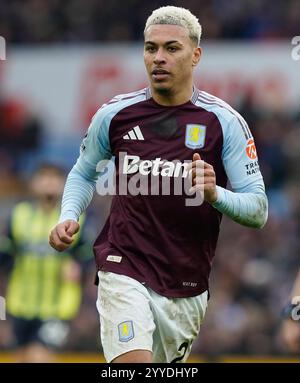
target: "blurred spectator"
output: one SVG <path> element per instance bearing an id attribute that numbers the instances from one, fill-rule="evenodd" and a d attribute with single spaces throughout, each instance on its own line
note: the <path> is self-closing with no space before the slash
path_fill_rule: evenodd
<path id="1" fill-rule="evenodd" d="M 48 238 L 49 232 L 59 218 L 60 210 L 59 204 L 64 185 L 65 177 L 64 171 L 59 167 L 51 164 L 43 164 L 33 174 L 30 184 L 32 199 L 17 204 L 12 211 L 7 236 L 1 239 L 2 260 L 11 261 L 12 269 L 7 289 L 6 304 L 18 351 L 18 361 L 27 362 L 47 362 L 52 360 L 52 351 L 61 347 L 66 343 L 69 333 L 69 323 L 78 313 L 81 300 L 81 274 L 84 263 L 91 258 L 91 253 L 83 241 L 83 231 L 82 227 L 69 252 L 59 253 L 52 250 L 48 244 Z M 83 227 L 84 217 L 79 221 Z"/>

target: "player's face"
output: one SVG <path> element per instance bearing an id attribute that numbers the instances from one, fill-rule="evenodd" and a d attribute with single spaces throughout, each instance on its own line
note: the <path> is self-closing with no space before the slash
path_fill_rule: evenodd
<path id="1" fill-rule="evenodd" d="M 31 182 L 31 189 L 33 193 L 38 199 L 42 200 L 46 200 L 49 202 L 56 202 L 60 199 L 63 192 L 64 185 L 65 181 L 64 177 L 63 177 L 51 172 L 46 172 L 44 173 L 35 175 Z"/>
<path id="2" fill-rule="evenodd" d="M 201 51 L 190 39 L 187 28 L 175 25 L 161 25 L 152 25 L 148 27 L 145 33 L 144 54 L 144 61 L 150 81 L 153 90 L 159 93 L 168 93 L 173 94 L 182 90 L 182 87 L 190 87 L 193 81 L 193 67 L 199 62 Z"/>

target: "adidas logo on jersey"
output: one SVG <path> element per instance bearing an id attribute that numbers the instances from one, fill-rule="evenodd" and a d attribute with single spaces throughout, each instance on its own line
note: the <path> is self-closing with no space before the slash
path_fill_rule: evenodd
<path id="1" fill-rule="evenodd" d="M 144 138 L 139 126 L 135 126 L 134 128 L 129 131 L 128 132 L 127 134 L 123 136 L 123 139 L 126 140 L 144 140 Z"/>

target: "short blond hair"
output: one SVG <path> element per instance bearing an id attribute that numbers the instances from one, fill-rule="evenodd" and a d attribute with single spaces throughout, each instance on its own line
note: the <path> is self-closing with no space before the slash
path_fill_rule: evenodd
<path id="1" fill-rule="evenodd" d="M 166 6 L 155 9 L 152 13 L 148 18 L 145 25 L 144 34 L 149 26 L 159 24 L 176 25 L 184 27 L 188 30 L 190 39 L 198 45 L 199 47 L 202 30 L 202 28 L 197 17 L 194 15 L 187 9 L 181 7 L 169 6 Z"/>

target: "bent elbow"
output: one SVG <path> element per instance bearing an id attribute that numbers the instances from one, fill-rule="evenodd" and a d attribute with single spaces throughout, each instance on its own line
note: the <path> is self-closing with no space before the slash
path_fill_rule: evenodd
<path id="1" fill-rule="evenodd" d="M 262 229 L 265 225 L 267 221 L 268 217 L 268 202 L 267 198 L 265 194 L 258 194 L 260 195 L 256 195 L 257 199 L 257 205 L 254 211 L 250 212 L 245 216 L 241 217 L 236 217 L 236 221 L 242 225 L 256 229 Z"/>
<path id="2" fill-rule="evenodd" d="M 262 229 L 266 224 L 268 219 L 268 202 L 266 194 L 262 194 L 258 196 L 258 208 L 256 214 L 253 216 L 252 223 L 251 227 L 258 229 Z"/>
<path id="3" fill-rule="evenodd" d="M 260 217 L 256 220 L 255 221 L 253 226 L 251 227 L 258 229 L 262 229 L 266 224 L 268 216 L 267 212 L 263 217 Z"/>

